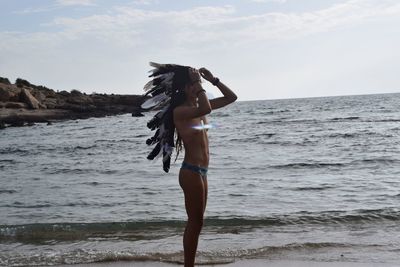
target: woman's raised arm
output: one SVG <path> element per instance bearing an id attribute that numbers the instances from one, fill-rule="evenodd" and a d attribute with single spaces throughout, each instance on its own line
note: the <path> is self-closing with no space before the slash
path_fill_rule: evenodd
<path id="1" fill-rule="evenodd" d="M 218 109 L 236 101 L 237 97 L 235 93 L 227 86 L 220 81 L 219 80 L 219 79 L 214 77 L 210 71 L 205 68 L 200 68 L 199 71 L 202 77 L 214 85 L 220 90 L 223 95 L 223 97 L 219 97 L 214 99 L 209 100 L 212 110 Z"/>

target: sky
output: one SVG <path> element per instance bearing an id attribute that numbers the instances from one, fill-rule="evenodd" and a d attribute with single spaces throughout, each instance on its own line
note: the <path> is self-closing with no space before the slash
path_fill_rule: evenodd
<path id="1" fill-rule="evenodd" d="M 254 100 L 400 92 L 400 87 L 398 71 L 400 67 L 400 1 L 396 0 L 212 0 L 112 0 L 0 0 L 0 76 L 9 78 L 12 82 L 19 77 L 38 85 L 43 85 L 60 91 L 76 89 L 88 93 L 143 94 L 143 86 L 148 80 L 149 62 L 172 63 L 192 66 L 196 68 L 205 67 L 238 94 L 240 100 Z M 203 87 L 216 97 L 220 94 L 217 89 L 205 82 Z"/>

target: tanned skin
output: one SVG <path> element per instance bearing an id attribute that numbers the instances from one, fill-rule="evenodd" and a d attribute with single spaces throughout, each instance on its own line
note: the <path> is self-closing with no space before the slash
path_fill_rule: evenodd
<path id="1" fill-rule="evenodd" d="M 192 83 L 185 88 L 186 101 L 181 105 L 175 108 L 173 114 L 175 126 L 183 142 L 185 151 L 184 161 L 193 165 L 208 168 L 209 162 L 209 145 L 207 131 L 194 129 L 193 126 L 200 125 L 202 121 L 207 124 L 206 115 L 213 110 L 223 107 L 237 100 L 237 95 L 221 82 L 216 85 L 224 96 L 209 100 L 200 83 L 200 75 L 206 80 L 212 83 L 215 79 L 211 72 L 203 67 L 198 70 L 190 68 L 189 73 Z M 204 213 L 206 208 L 208 187 L 207 179 L 201 177 L 201 175 L 190 170 L 185 169 L 181 169 L 179 175 L 179 182 L 184 193 L 186 210 L 188 219 L 183 238 L 184 254 L 184 267 L 193 267 L 194 265 L 199 236 L 203 225 Z"/>

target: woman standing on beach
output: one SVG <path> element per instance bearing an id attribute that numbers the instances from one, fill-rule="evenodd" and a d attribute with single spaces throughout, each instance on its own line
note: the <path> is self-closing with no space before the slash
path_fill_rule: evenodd
<path id="1" fill-rule="evenodd" d="M 183 239 L 185 267 L 194 266 L 199 235 L 202 228 L 207 199 L 207 192 L 208 188 L 207 175 L 209 160 L 209 148 L 207 131 L 210 127 L 207 123 L 206 115 L 213 110 L 223 107 L 235 101 L 237 97 L 233 92 L 209 71 L 204 68 L 198 70 L 189 67 L 174 65 L 163 65 L 151 63 L 156 68 L 151 76 L 155 77 L 147 94 L 151 94 L 161 103 L 165 101 L 169 102 L 148 124 L 148 128 L 154 129 L 159 128 L 154 136 L 147 141 L 148 145 L 158 143 L 147 158 L 154 159 L 162 150 L 164 170 L 168 173 L 171 155 L 174 146 L 174 133 L 176 128 L 177 132 L 176 148 L 178 154 L 184 142 L 185 156 L 179 174 L 179 183 L 184 193 L 186 210 L 188 219 Z M 206 92 L 201 85 L 201 76 L 219 89 L 224 96 L 210 100 L 207 97 Z"/>

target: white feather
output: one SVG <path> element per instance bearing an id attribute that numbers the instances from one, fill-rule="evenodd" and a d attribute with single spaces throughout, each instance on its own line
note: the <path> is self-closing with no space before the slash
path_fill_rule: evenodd
<path id="1" fill-rule="evenodd" d="M 164 144 L 163 148 L 162 149 L 164 153 L 162 154 L 166 153 L 164 157 L 163 155 L 163 162 L 164 162 L 169 158 L 167 157 L 171 157 L 173 151 L 173 147 L 172 147 L 168 144 Z"/>
<path id="2" fill-rule="evenodd" d="M 163 140 L 161 139 L 163 139 L 165 131 L 165 128 L 164 123 L 162 123 L 159 128 L 160 129 L 158 137 L 159 137 L 162 142 Z M 164 143 L 160 144 L 163 145 L 163 144 Z"/>
<path id="3" fill-rule="evenodd" d="M 150 91 L 148 90 L 152 89 L 153 85 L 153 80 L 152 80 L 148 82 L 147 82 L 144 87 L 143 90 L 146 91 Z"/>
<path id="4" fill-rule="evenodd" d="M 171 98 L 164 93 L 161 93 L 145 101 L 141 106 L 144 109 L 154 109 L 161 106 L 165 105 L 170 99 Z"/>
<path id="5" fill-rule="evenodd" d="M 149 62 L 149 65 L 153 67 L 158 69 L 166 66 L 164 65 L 166 64 L 162 64 L 153 62 Z"/>

